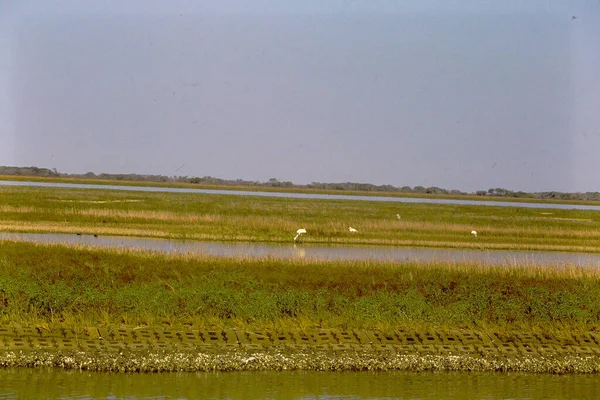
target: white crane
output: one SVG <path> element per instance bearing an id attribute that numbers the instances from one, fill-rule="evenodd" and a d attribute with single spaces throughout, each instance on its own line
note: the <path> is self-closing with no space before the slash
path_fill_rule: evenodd
<path id="1" fill-rule="evenodd" d="M 297 240 L 302 234 L 306 234 L 307 233 L 306 229 L 302 228 L 296 231 L 297 235 L 294 237 L 294 241 L 298 241 Z"/>
<path id="2" fill-rule="evenodd" d="M 401 220 L 401 216 L 398 214 L 396 214 L 397 219 L 400 220 Z"/>
<path id="3" fill-rule="evenodd" d="M 471 233 L 474 237 L 477 237 L 477 232 L 474 230 L 472 230 Z"/>
<path id="4" fill-rule="evenodd" d="M 358 232 L 355 228 L 349 227 L 348 231 L 353 233 Z"/>

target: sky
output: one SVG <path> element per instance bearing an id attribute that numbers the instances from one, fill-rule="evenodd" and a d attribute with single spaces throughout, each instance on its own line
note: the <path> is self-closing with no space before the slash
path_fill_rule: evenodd
<path id="1" fill-rule="evenodd" d="M 596 0 L 564 1 L 405 0 L 327 1 L 224 0 L 220 1 L 98 0 L 0 0 L 0 165 L 40 166 L 68 173 L 138 173 L 266 181 L 272 178 L 302 184 L 314 182 L 359 182 L 400 186 L 431 186 L 468 191 L 502 188 L 527 191 L 600 191 L 600 2 Z"/>

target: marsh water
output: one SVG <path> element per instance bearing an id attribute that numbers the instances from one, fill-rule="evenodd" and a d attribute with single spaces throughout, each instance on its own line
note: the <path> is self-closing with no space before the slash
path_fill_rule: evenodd
<path id="1" fill-rule="evenodd" d="M 246 196 L 273 197 L 306 199 L 372 201 L 381 202 L 416 203 L 495 206 L 552 209 L 600 210 L 600 205 L 559 204 L 553 203 L 539 203 L 500 201 L 482 201 L 472 200 L 402 197 L 343 195 L 339 195 L 308 193 L 272 192 L 233 190 L 202 189 L 163 187 L 118 185 L 82 184 L 50 182 L 16 181 L 0 181 L 0 186 L 19 186 L 65 188 L 94 189 L 130 191 L 211 194 Z"/>
<path id="2" fill-rule="evenodd" d="M 200 373 L 122 374 L 79 371 L 56 369 L 0 369 L 0 399 L 34 398 L 61 399 L 291 399 L 594 399 L 600 392 L 600 376 L 579 374 L 565 375 L 511 373 L 425 372 L 327 372 L 291 371 Z"/>
<path id="3" fill-rule="evenodd" d="M 292 244 L 268 244 L 184 241 L 146 238 L 99 236 L 90 235 L 42 233 L 0 233 L 0 239 L 16 240 L 41 243 L 68 244 L 82 244 L 108 248 L 125 248 L 147 250 L 165 253 L 197 253 L 215 256 L 260 258 L 267 257 L 288 259 L 293 258 L 301 258 L 317 260 L 367 260 L 428 262 L 432 261 L 473 262 L 490 265 L 519 263 L 519 265 L 528 264 L 574 265 L 589 268 L 600 268 L 600 254 L 585 253 L 513 251 L 424 248 L 409 248 L 385 246 L 330 245 Z"/>

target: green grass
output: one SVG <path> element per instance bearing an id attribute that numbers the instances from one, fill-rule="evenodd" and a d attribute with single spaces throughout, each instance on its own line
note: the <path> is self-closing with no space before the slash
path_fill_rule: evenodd
<path id="1" fill-rule="evenodd" d="M 106 190 L 9 187 L 0 187 L 0 231 L 25 232 L 54 232 L 136 236 L 202 240 L 260 242 L 291 242 L 297 228 L 306 228 L 308 232 L 302 239 L 308 243 L 334 243 L 490 249 L 575 251 L 584 252 L 600 252 L 600 214 L 596 211 L 460 205 L 412 204 L 354 201 L 295 199 L 177 193 L 152 193 Z M 479 231 L 479 235 L 476 239 L 470 235 L 471 230 Z M 347 232 L 350 226 L 357 229 L 358 233 Z M 400 221 L 396 219 L 397 212 L 403 217 Z"/>
<path id="2" fill-rule="evenodd" d="M 98 326 L 115 324 L 138 325 L 191 325 L 197 328 L 220 327 L 304 329 L 314 327 L 339 327 L 348 329 L 447 328 L 554 331 L 577 330 L 596 330 L 600 328 L 600 272 L 575 268 L 556 268 L 532 265 L 488 267 L 439 263 L 334 262 L 264 259 L 235 259 L 188 255 L 171 256 L 145 252 L 105 250 L 1 241 L 0 246 L 0 323 L 46 324 L 63 323 L 85 326 Z"/>

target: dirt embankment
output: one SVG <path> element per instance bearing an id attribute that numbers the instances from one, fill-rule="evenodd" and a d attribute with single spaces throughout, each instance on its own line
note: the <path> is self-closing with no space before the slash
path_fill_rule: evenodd
<path id="1" fill-rule="evenodd" d="M 600 334 L 592 332 L 575 334 L 547 335 L 517 332 L 505 333 L 459 330 L 447 332 L 422 332 L 397 330 L 393 332 L 324 330 L 309 332 L 246 332 L 238 330 L 210 331 L 186 330 L 185 331 L 122 327 L 85 329 L 77 332 L 67 328 L 45 329 L 34 327 L 16 327 L 2 326 L 0 330 L 0 366 L 10 367 L 19 366 L 24 367 L 47 366 L 104 371 L 130 371 L 143 372 L 176 371 L 293 370 L 415 370 L 515 371 L 553 373 L 600 373 Z"/>

